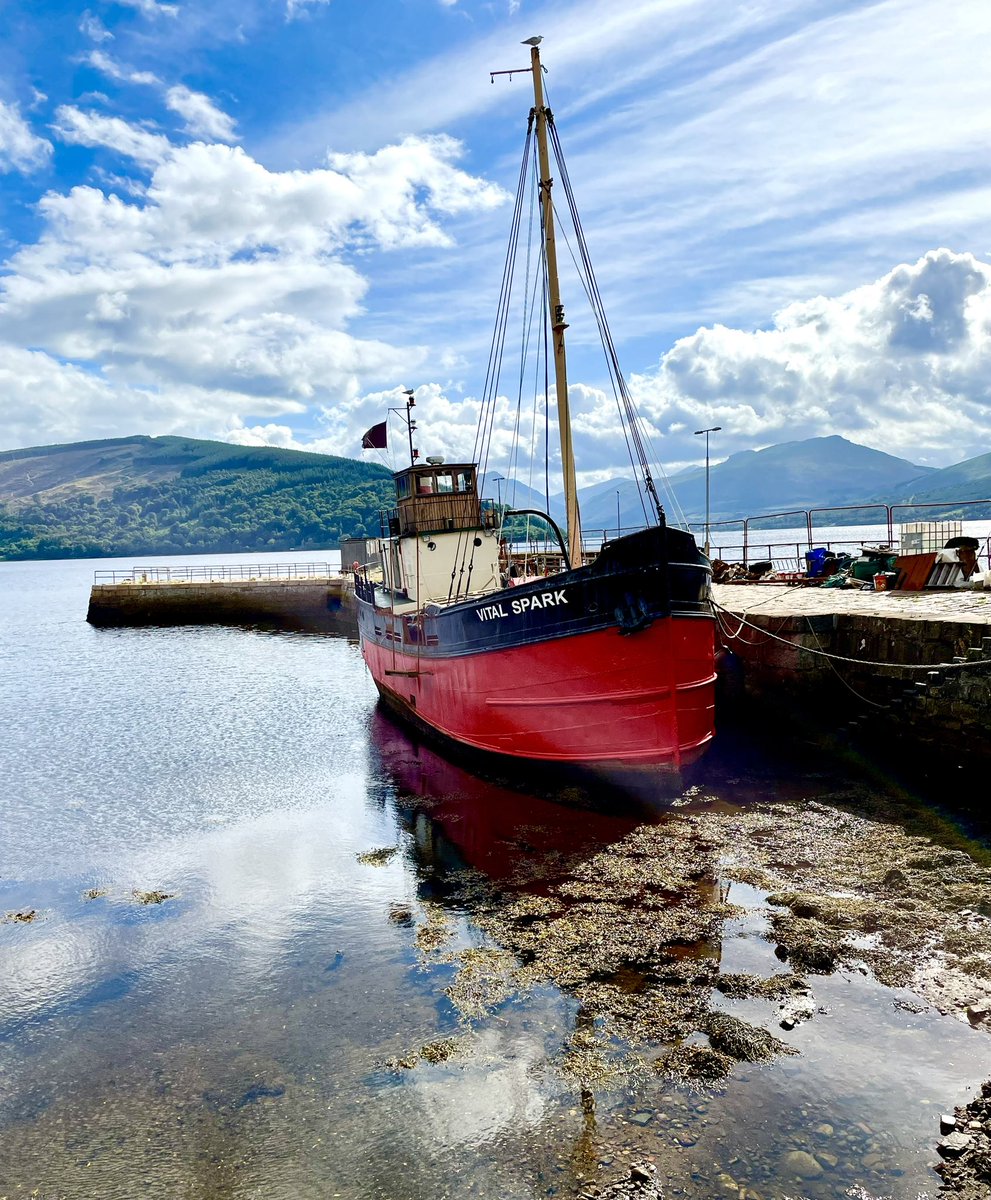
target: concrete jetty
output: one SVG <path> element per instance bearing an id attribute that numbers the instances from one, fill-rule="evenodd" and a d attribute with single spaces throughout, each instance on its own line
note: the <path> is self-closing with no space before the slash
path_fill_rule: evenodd
<path id="1" fill-rule="evenodd" d="M 348 579 L 326 563 L 279 564 L 178 567 L 136 567 L 127 572 L 97 571 L 91 591 L 86 620 L 98 627 L 194 624 L 258 624 L 279 628 L 333 632 L 351 636 L 355 631 L 352 593 Z"/>
<path id="2" fill-rule="evenodd" d="M 856 740 L 930 756 L 935 761 L 985 769 L 991 766 L 991 740 L 985 735 L 991 708 L 991 591 L 952 588 L 938 591 L 886 591 L 777 585 L 772 583 L 747 585 L 722 584 L 713 587 L 722 644 L 731 652 L 730 671 L 735 685 L 759 710 L 788 709 Z"/>

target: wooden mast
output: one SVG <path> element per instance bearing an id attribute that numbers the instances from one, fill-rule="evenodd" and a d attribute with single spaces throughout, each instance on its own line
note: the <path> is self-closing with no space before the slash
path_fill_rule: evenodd
<path id="1" fill-rule="evenodd" d="M 570 568 L 583 566 L 582 541 L 569 406 L 564 333 L 566 327 L 558 274 L 551 191 L 553 183 L 550 173 L 547 127 L 551 114 L 544 104 L 541 66 L 538 48 L 535 44 L 531 49 L 531 65 L 534 87 L 536 131 L 540 177 L 539 189 L 543 220 L 548 278 L 548 298 L 552 325 L 557 405 L 563 475 Z"/>

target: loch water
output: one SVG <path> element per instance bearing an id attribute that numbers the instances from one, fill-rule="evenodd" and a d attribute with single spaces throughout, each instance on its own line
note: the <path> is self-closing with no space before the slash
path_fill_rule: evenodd
<path id="1" fill-rule="evenodd" d="M 452 984 L 466 952 L 496 950 L 501 881 L 542 896 L 549 853 L 590 859 L 646 821 L 679 822 L 701 806 L 735 808 L 884 786 L 854 761 L 812 762 L 793 746 L 728 736 L 705 762 L 691 790 L 655 811 L 631 811 L 607 791 L 485 778 L 422 744 L 380 712 L 357 646 L 343 637 L 227 627 L 92 629 L 84 620 L 92 571 L 122 562 L 0 563 L 0 915 L 35 912 L 34 920 L 0 922 L 0 1197 L 321 1200 L 570 1197 L 624 1175 L 631 1161 L 653 1161 L 667 1195 L 776 1197 L 933 1196 L 938 1115 L 967 1100 L 991 1073 L 991 1038 L 858 971 L 816 978 L 817 1015 L 786 1034 L 775 1028 L 773 1006 L 749 1001 L 748 1019 L 773 1029 L 799 1053 L 738 1065 L 715 1086 L 681 1083 L 649 1069 L 579 1085 L 564 1054 L 584 1016 L 568 986 L 542 978 L 492 993 L 473 1015 L 452 1001 Z M 714 943 L 690 952 L 718 958 L 719 970 L 769 975 L 782 967 L 767 936 L 766 900 L 754 887 L 711 880 L 737 908 Z M 813 1149 L 828 1163 L 803 1177 L 788 1171 Z"/>

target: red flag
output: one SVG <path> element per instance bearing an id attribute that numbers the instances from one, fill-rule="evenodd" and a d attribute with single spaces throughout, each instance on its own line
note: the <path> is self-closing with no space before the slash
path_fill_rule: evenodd
<path id="1" fill-rule="evenodd" d="M 384 449 L 387 445 L 387 423 L 383 422 L 370 428 L 363 436 L 361 444 L 363 449 L 376 448 Z"/>

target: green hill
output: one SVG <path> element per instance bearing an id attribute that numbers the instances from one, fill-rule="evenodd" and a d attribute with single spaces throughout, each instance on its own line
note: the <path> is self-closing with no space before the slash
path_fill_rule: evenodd
<path id="1" fill-rule="evenodd" d="M 185 437 L 134 437 L 14 450 L 0 453 L 0 559 L 47 558 L 268 551 L 335 548 L 340 536 L 378 533 L 380 511 L 393 503 L 391 475 L 384 467 L 332 456 L 266 447 L 248 447 Z"/>

